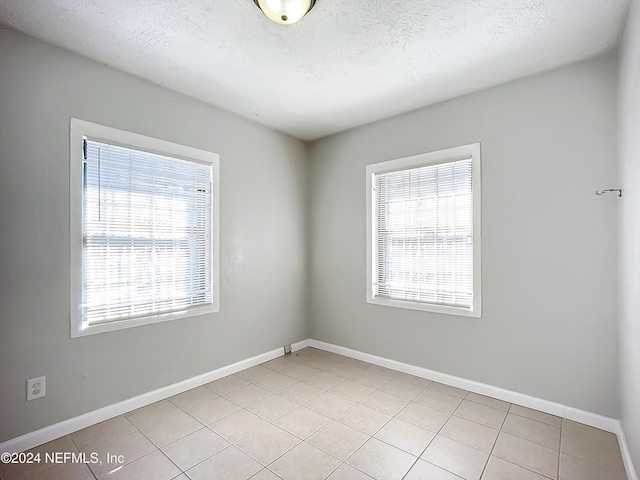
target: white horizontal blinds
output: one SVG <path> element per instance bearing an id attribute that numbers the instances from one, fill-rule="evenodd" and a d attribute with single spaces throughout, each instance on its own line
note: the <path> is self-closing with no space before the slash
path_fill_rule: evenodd
<path id="1" fill-rule="evenodd" d="M 385 173 L 376 174 L 374 179 L 375 251 L 374 295 L 379 297 L 466 308 L 471 308 L 473 300 L 473 219 L 472 164 L 471 157 L 447 162 Z"/>
<path id="2" fill-rule="evenodd" d="M 83 319 L 88 325 L 188 309 L 193 307 L 213 304 L 212 271 L 212 165 L 153 154 L 85 138 L 85 157 L 83 173 Z"/>

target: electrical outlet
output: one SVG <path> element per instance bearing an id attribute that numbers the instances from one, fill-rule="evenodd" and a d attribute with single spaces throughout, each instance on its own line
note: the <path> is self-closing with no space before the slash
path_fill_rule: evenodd
<path id="1" fill-rule="evenodd" d="M 285 345 L 284 347 L 284 351 L 285 355 L 288 354 L 290 354 L 292 351 L 292 346 L 290 345 Z"/>
<path id="2" fill-rule="evenodd" d="M 27 401 L 33 400 L 40 397 L 44 397 L 46 394 L 46 376 L 36 378 L 27 380 Z"/>

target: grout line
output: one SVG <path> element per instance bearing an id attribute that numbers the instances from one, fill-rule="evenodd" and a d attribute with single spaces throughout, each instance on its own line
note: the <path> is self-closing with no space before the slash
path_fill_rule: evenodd
<path id="1" fill-rule="evenodd" d="M 562 419 L 561 422 L 560 431 L 560 435 L 558 447 L 558 459 L 557 476 L 556 478 L 560 479 L 560 465 L 561 459 L 562 445 L 562 441 L 564 426 L 564 419 Z"/>
<path id="2" fill-rule="evenodd" d="M 505 423 L 506 423 L 506 419 L 508 418 L 509 412 L 510 411 L 506 411 L 505 414 L 504 418 L 499 429 L 498 430 L 498 434 L 496 437 L 495 441 L 494 441 L 488 457 L 482 470 L 480 478 L 482 478 L 485 472 L 494 450 L 496 446 Z"/>

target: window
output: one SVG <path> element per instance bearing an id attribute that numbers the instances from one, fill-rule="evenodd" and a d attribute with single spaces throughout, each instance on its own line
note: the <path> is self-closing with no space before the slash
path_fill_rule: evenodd
<path id="1" fill-rule="evenodd" d="M 219 262 L 218 225 L 219 157 L 215 154 L 79 120 L 71 119 L 70 181 L 71 257 L 71 337 L 74 337 L 219 311 Z"/>
<path id="2" fill-rule="evenodd" d="M 367 301 L 370 303 L 458 315 L 481 317 L 480 269 L 480 144 L 474 144 L 375 164 L 367 165 Z"/>

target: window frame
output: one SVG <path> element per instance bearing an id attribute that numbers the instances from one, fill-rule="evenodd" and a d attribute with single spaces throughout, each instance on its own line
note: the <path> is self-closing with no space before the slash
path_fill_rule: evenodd
<path id="1" fill-rule="evenodd" d="M 220 284 L 219 199 L 220 173 L 219 155 L 214 153 L 82 120 L 71 118 L 70 125 L 70 201 L 69 205 L 70 217 L 70 334 L 72 338 L 124 329 L 218 312 L 220 308 Z M 212 187 L 212 216 L 211 227 L 213 300 L 211 304 L 200 306 L 178 311 L 136 317 L 91 325 L 84 321 L 82 315 L 83 279 L 83 147 L 83 139 L 85 137 L 155 154 L 203 163 L 210 164 L 213 172 Z"/>
<path id="2" fill-rule="evenodd" d="M 480 318 L 482 314 L 481 281 L 481 155 L 480 142 L 376 163 L 366 165 L 366 210 L 367 266 L 366 276 L 367 286 L 367 303 L 379 305 L 453 315 Z M 383 297 L 374 296 L 374 280 L 377 276 L 377 270 L 376 259 L 377 255 L 375 202 L 374 189 L 374 177 L 378 174 L 411 169 L 437 164 L 442 164 L 470 157 L 472 161 L 473 240 L 473 299 L 471 308 L 467 308 Z"/>

